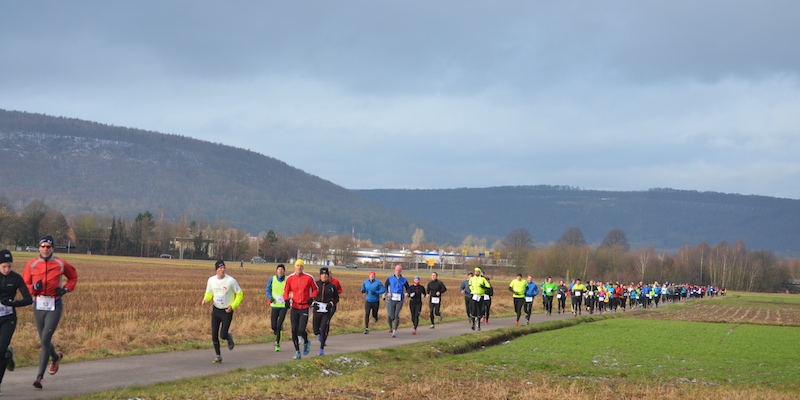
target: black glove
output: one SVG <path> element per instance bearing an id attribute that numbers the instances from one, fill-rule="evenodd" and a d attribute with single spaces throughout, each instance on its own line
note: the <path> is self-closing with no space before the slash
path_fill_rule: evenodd
<path id="1" fill-rule="evenodd" d="M 361 291 L 362 295 L 364 293 L 366 293 L 366 289 L 362 289 Z"/>
<path id="2" fill-rule="evenodd" d="M 13 306 L 15 302 L 13 299 L 2 299 L 4 300 L 0 300 L 0 304 L 1 304 L 5 306 Z"/>
<path id="3" fill-rule="evenodd" d="M 378 295 L 375 291 L 371 291 L 370 294 L 375 296 L 379 296 Z"/>
<path id="4" fill-rule="evenodd" d="M 484 290 L 488 288 L 487 286 L 483 285 L 481 285 L 480 288 L 484 289 Z"/>
<path id="5" fill-rule="evenodd" d="M 56 292 L 58 296 L 62 296 L 68 293 L 70 291 L 66 288 L 68 287 L 61 287 L 56 290 Z"/>
<path id="6" fill-rule="evenodd" d="M 32 286 L 32 289 L 35 291 L 40 291 L 42 288 L 42 282 L 43 281 L 39 280 Z"/>

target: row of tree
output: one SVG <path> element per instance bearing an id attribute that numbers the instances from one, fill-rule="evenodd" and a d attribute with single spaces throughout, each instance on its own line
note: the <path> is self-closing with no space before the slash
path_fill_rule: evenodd
<path id="1" fill-rule="evenodd" d="M 457 254 L 464 268 L 471 268 L 465 256 L 491 252 L 502 254 L 503 263 L 490 262 L 486 259 L 474 258 L 469 263 L 485 266 L 490 274 L 530 274 L 537 277 L 577 278 L 625 282 L 680 282 L 718 286 L 736 290 L 759 291 L 779 291 L 788 279 L 800 278 L 800 260 L 779 258 L 769 251 L 747 249 L 742 240 L 733 244 L 723 241 L 711 246 L 704 242 L 693 246 L 686 242 L 678 251 L 657 250 L 652 247 L 632 249 L 624 231 L 620 229 L 610 230 L 598 248 L 588 246 L 580 227 L 569 228 L 557 242 L 543 247 L 536 247 L 528 231 L 521 227 L 489 245 L 487 239 L 468 236 L 459 245 L 427 243 L 423 229 L 416 229 L 407 245 L 391 242 L 376 245 L 367 240 L 357 240 L 348 234 L 332 236 L 314 232 L 308 227 L 296 234 L 275 233 L 272 229 L 253 238 L 249 233 L 233 228 L 228 221 L 209 222 L 205 217 L 192 218 L 187 213 L 170 220 L 162 209 L 155 216 L 148 211 L 138 214 L 133 220 L 89 213 L 65 216 L 60 211 L 51 209 L 42 200 L 33 200 L 17 212 L 5 197 L 0 197 L 0 243 L 11 243 L 18 248 L 35 244 L 41 235 L 48 234 L 55 238 L 57 246 L 84 253 L 149 257 L 165 253 L 180 257 L 197 259 L 220 258 L 228 260 L 248 260 L 256 255 L 273 262 L 289 262 L 301 254 L 320 260 L 333 258 L 335 262 L 347 263 L 355 261 L 357 248 L 402 249 L 417 250 L 430 249 Z"/>

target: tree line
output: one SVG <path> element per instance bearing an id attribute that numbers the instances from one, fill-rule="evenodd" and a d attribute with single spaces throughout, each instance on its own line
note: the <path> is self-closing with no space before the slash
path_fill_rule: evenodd
<path id="1" fill-rule="evenodd" d="M 187 212 L 170 219 L 163 209 L 153 214 L 149 211 L 142 212 L 132 219 L 89 213 L 72 214 L 65 217 L 60 211 L 49 208 L 43 200 L 35 199 L 16 212 L 6 197 L 0 197 L 0 243 L 8 243 L 18 248 L 36 244 L 39 237 L 45 234 L 53 236 L 59 249 L 86 253 L 129 256 L 152 257 L 164 253 L 191 259 L 249 260 L 256 255 L 270 262 L 289 262 L 301 253 L 319 261 L 333 257 L 335 262 L 346 263 L 355 262 L 357 248 L 426 250 L 431 249 L 463 255 L 474 255 L 491 252 L 502 254 L 503 263 L 473 257 L 471 263 L 483 266 L 489 273 L 510 274 L 519 273 L 542 277 L 547 276 L 625 282 L 654 281 L 710 285 L 733 290 L 774 292 L 786 290 L 784 285 L 787 280 L 800 278 L 800 259 L 779 258 L 770 251 L 747 249 L 742 240 L 732 243 L 722 241 L 712 246 L 703 241 L 695 246 L 687 242 L 675 251 L 657 250 L 652 247 L 632 249 L 624 231 L 618 228 L 610 230 L 598 248 L 589 247 L 580 227 L 570 227 L 556 242 L 538 248 L 526 228 L 520 228 L 490 244 L 488 239 L 468 236 L 458 245 L 442 244 L 426 241 L 424 230 L 417 228 L 406 245 L 391 241 L 376 245 L 369 240 L 358 240 L 350 234 L 333 235 L 317 233 L 307 227 L 301 233 L 287 234 L 270 230 L 255 237 L 223 220 L 212 223 L 204 216 L 192 218 Z"/>

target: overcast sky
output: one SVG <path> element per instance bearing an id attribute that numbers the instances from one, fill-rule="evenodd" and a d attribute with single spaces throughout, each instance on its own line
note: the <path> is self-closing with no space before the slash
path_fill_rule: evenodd
<path id="1" fill-rule="evenodd" d="M 276 158 L 346 188 L 442 188 L 548 184 L 612 190 L 645 190 L 654 187 L 800 198 L 800 53 L 797 49 L 799 1 L 374 1 L 58 1 L 0 1 L 0 108 L 75 118 L 181 135 L 247 149 Z"/>

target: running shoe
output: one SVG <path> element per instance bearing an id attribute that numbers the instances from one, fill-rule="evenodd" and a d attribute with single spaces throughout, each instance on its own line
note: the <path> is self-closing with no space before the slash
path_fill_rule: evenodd
<path id="1" fill-rule="evenodd" d="M 42 378 L 38 378 L 33 382 L 33 386 L 38 389 L 42 389 Z"/>
<path id="2" fill-rule="evenodd" d="M 390 328 L 388 331 L 388 333 L 392 333 L 393 331 L 394 330 Z"/>
<path id="3" fill-rule="evenodd" d="M 7 357 L 7 370 L 10 371 L 14 371 L 15 368 L 14 351 L 13 347 L 9 346 L 7 350 L 6 359 Z"/>
<path id="4" fill-rule="evenodd" d="M 364 334 L 368 334 L 369 333 L 369 329 L 367 328 L 365 328 L 364 333 Z"/>
<path id="5" fill-rule="evenodd" d="M 417 330 L 416 329 L 415 327 L 413 330 L 412 328 L 412 335 L 416 335 Z"/>
<path id="6" fill-rule="evenodd" d="M 212 362 L 212 364 L 220 364 L 222 361 L 222 359 L 220 355 L 217 355 L 215 359 Z"/>
<path id="7" fill-rule="evenodd" d="M 305 355 L 309 354 L 310 350 L 310 344 L 309 342 L 305 342 L 304 344 L 304 348 L 303 353 Z"/>
<path id="8" fill-rule="evenodd" d="M 377 318 L 373 318 L 373 323 L 377 323 L 378 321 L 378 319 Z"/>
<path id="9" fill-rule="evenodd" d="M 317 340 L 321 343 L 322 342 L 321 335 L 318 334 L 317 336 Z"/>
<path id="10" fill-rule="evenodd" d="M 395 338 L 397 337 L 396 332 L 396 330 L 393 330 L 392 332 L 392 336 L 390 337 Z"/>
<path id="11" fill-rule="evenodd" d="M 526 325 L 529 325 L 530 323 L 530 321 L 528 320 L 526 320 Z"/>
<path id="12" fill-rule="evenodd" d="M 300 360 L 301 358 L 301 353 L 300 351 L 296 351 L 296 352 L 293 358 L 295 360 Z"/>
<path id="13" fill-rule="evenodd" d="M 443 319 L 442 315 L 439 315 L 438 318 L 439 322 L 442 322 L 442 317 Z"/>
<path id="14" fill-rule="evenodd" d="M 489 325 L 489 322 L 487 318 L 485 321 L 486 326 L 487 325 Z"/>
<path id="15" fill-rule="evenodd" d="M 326 354 L 324 352 L 324 349 L 319 349 L 318 355 L 322 356 L 322 355 Z"/>
<path id="16" fill-rule="evenodd" d="M 59 351 L 57 353 L 57 359 L 51 362 L 51 364 L 48 372 L 49 372 L 50 375 L 53 375 L 57 373 L 59 368 L 59 364 L 60 362 L 63 358 L 63 353 Z"/>
<path id="17" fill-rule="evenodd" d="M 519 326 L 519 321 L 515 321 L 514 324 L 514 326 Z"/>
<path id="18" fill-rule="evenodd" d="M 482 324 L 478 323 L 477 330 L 478 331 L 480 332 L 481 330 L 481 325 Z"/>
<path id="19" fill-rule="evenodd" d="M 433 324 L 431 324 L 429 329 L 435 329 L 435 325 Z"/>
<path id="20" fill-rule="evenodd" d="M 279 344 L 276 344 L 275 346 L 275 350 L 276 352 L 280 352 L 281 350 L 281 348 Z"/>
<path id="21" fill-rule="evenodd" d="M 232 333 L 229 332 L 228 334 L 227 341 L 227 345 L 229 350 L 233 350 L 235 345 L 234 339 Z"/>

